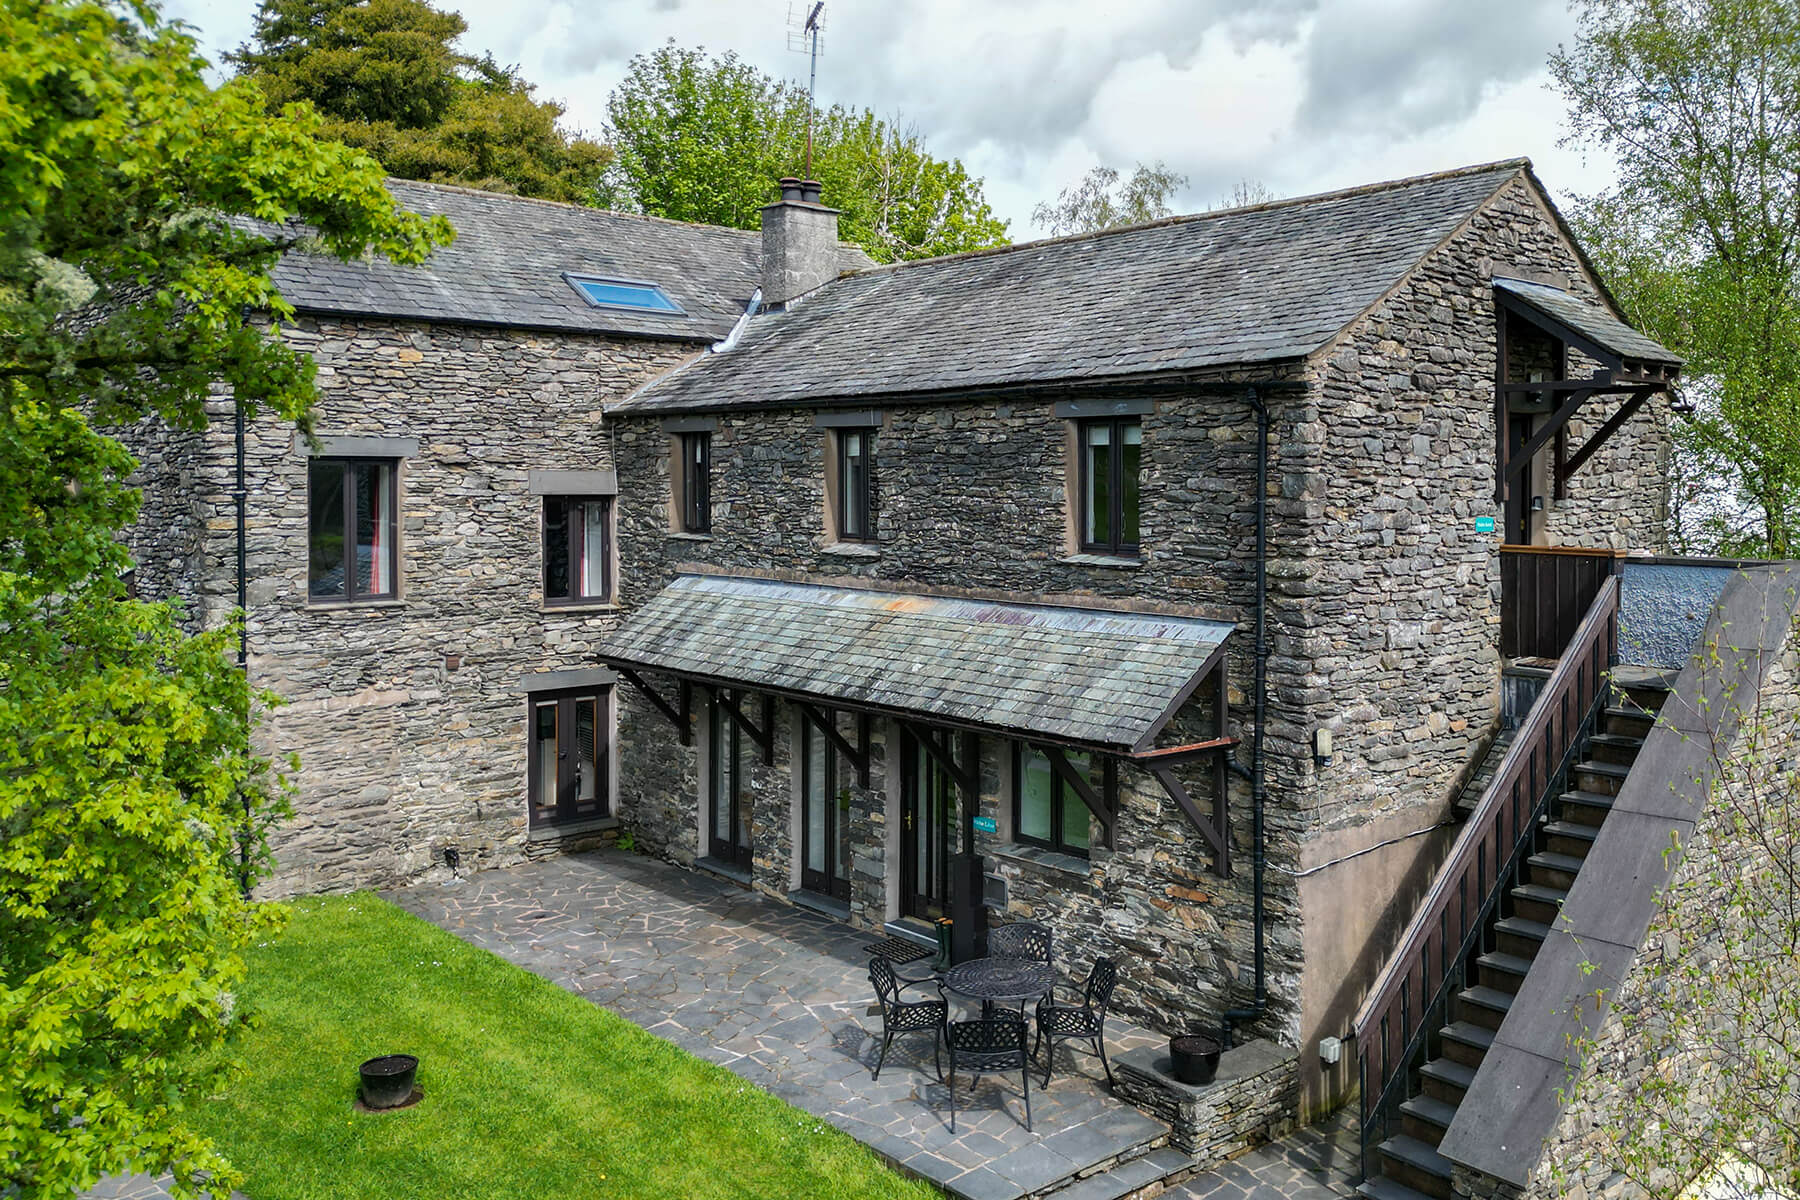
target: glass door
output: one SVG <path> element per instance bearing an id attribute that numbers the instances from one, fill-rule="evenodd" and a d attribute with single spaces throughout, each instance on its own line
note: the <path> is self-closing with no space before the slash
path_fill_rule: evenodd
<path id="1" fill-rule="evenodd" d="M 945 914 L 949 898 L 949 861 L 953 848 L 957 796 L 955 782 L 922 744 L 908 731 L 902 738 L 903 797 L 902 808 L 902 915 L 932 920 Z"/>
<path id="2" fill-rule="evenodd" d="M 709 855 L 716 860 L 748 869 L 751 865 L 750 816 L 751 798 L 748 789 L 748 756 L 743 731 L 714 694 L 709 705 L 710 775 L 708 782 L 709 821 Z M 725 693 L 735 703 L 742 703 L 741 694 Z"/>
<path id="3" fill-rule="evenodd" d="M 529 765 L 530 821 L 532 825 L 560 823 L 607 815 L 609 799 L 609 774 L 605 717 L 608 697 L 605 693 L 533 697 L 530 724 L 532 745 Z"/>
<path id="4" fill-rule="evenodd" d="M 802 853 L 801 888 L 841 900 L 849 900 L 849 874 L 850 792 L 839 754 L 810 718 L 802 718 Z"/>

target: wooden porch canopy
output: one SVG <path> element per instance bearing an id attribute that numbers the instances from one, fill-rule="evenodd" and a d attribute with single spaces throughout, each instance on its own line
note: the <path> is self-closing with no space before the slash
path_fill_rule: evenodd
<path id="1" fill-rule="evenodd" d="M 824 729 L 820 707 L 893 718 L 922 732 L 992 733 L 1036 745 L 1111 833 L 1115 815 L 1066 759 L 1065 750 L 1104 754 L 1135 763 L 1158 778 L 1224 859 L 1224 788 L 1205 817 L 1172 774 L 1175 764 L 1211 756 L 1222 784 L 1228 749 L 1223 661 L 1233 624 L 1187 617 L 904 593 L 723 575 L 681 575 L 630 617 L 603 645 L 597 657 L 646 694 L 689 737 L 690 705 L 664 697 L 643 675 L 651 671 L 673 675 L 682 686 L 748 690 L 791 699 Z M 1215 736 L 1188 745 L 1157 748 L 1158 736 L 1210 676 L 1217 688 Z M 975 790 L 971 764 L 956 764 L 948 736 L 922 739 L 968 793 Z M 841 737 L 832 740 L 857 768 L 866 770 L 866 757 Z"/>
<path id="2" fill-rule="evenodd" d="M 1564 496 L 1567 482 L 1653 395 L 1670 390 L 1682 365 L 1681 358 L 1617 318 L 1608 310 L 1561 289 L 1522 280 L 1496 277 L 1493 282 L 1500 324 L 1496 397 L 1496 502 L 1505 502 L 1512 483 L 1523 473 L 1539 450 L 1554 440 L 1557 452 L 1553 472 L 1554 493 Z M 1529 382 L 1508 380 L 1505 375 L 1509 325 L 1515 321 L 1533 327 L 1601 364 L 1589 378 Z M 1590 399 L 1606 394 L 1623 397 L 1611 416 L 1571 455 L 1564 452 L 1564 437 L 1569 423 Z M 1508 422 L 1514 400 L 1538 400 L 1550 414 L 1516 450 L 1512 449 Z"/>

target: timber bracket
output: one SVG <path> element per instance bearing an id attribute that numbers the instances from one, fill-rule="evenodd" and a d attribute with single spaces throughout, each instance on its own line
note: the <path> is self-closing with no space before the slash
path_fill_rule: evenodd
<path id="1" fill-rule="evenodd" d="M 693 744 L 691 686 L 685 679 L 678 682 L 678 698 L 674 703 L 666 699 L 647 681 L 633 669 L 617 665 L 617 673 L 630 683 L 650 701 L 652 705 L 676 727 L 682 745 L 688 746 Z"/>

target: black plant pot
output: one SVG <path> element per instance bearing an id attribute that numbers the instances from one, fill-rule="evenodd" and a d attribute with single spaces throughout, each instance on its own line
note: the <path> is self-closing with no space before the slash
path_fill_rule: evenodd
<path id="1" fill-rule="evenodd" d="M 396 1054 L 371 1058 L 360 1065 L 361 1094 L 364 1105 L 371 1109 L 383 1109 L 397 1107 L 406 1103 L 413 1093 L 418 1061 L 414 1055 Z"/>
<path id="2" fill-rule="evenodd" d="M 1215 1077 L 1221 1054 L 1221 1044 L 1209 1035 L 1192 1034 L 1170 1038 L 1170 1051 L 1173 1075 L 1187 1085 L 1199 1086 L 1211 1083 Z"/>

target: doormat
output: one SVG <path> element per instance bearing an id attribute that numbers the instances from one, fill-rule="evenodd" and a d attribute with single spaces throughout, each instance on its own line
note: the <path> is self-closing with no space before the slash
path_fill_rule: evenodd
<path id="1" fill-rule="evenodd" d="M 881 956 L 896 964 L 903 964 L 930 957 L 933 951 L 904 938 L 890 937 L 872 945 L 870 949 L 870 954 Z"/>

